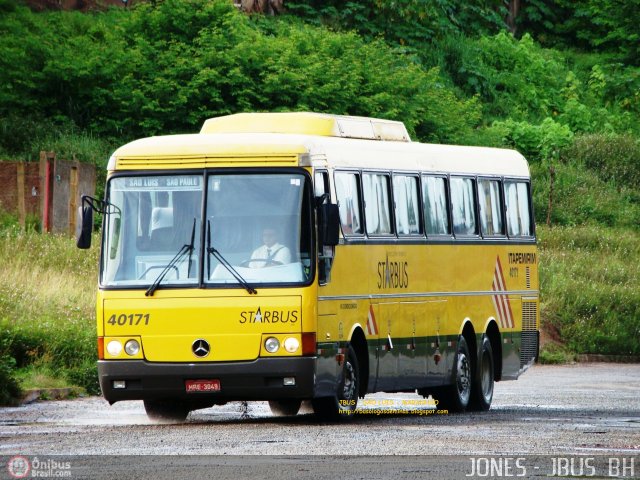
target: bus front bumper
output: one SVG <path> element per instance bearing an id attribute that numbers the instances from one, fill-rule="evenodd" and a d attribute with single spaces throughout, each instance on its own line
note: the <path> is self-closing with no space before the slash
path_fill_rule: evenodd
<path id="1" fill-rule="evenodd" d="M 316 361 L 315 357 L 261 358 L 250 362 L 190 363 L 152 363 L 142 360 L 126 360 L 98 361 L 99 380 L 104 398 L 111 403 L 124 400 L 164 399 L 171 398 L 211 404 L 242 400 L 265 400 L 295 398 L 308 399 L 313 398 Z M 186 393 L 186 383 L 190 380 L 219 380 L 220 390 L 213 392 Z M 121 387 L 124 380 L 124 388 L 114 388 L 114 382 Z M 291 378 L 295 378 L 295 384 L 291 385 Z"/>

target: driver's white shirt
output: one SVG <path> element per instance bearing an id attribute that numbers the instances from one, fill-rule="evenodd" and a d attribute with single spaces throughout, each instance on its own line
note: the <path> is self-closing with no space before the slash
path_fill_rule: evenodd
<path id="1" fill-rule="evenodd" d="M 251 259 L 267 260 L 268 259 L 281 264 L 287 264 L 291 263 L 291 253 L 287 247 L 278 243 L 276 243 L 269 247 L 263 245 L 255 250 L 251 255 Z M 269 262 L 259 261 L 249 263 L 250 268 L 260 268 L 268 265 Z"/>

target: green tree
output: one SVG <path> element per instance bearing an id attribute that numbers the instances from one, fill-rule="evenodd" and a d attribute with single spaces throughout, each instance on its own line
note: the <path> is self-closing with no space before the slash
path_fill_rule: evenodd
<path id="1" fill-rule="evenodd" d="M 430 42 L 448 35 L 459 33 L 474 35 L 490 32 L 495 33 L 504 28 L 506 9 L 502 0 L 476 0 L 472 1 L 454 0 L 399 0 L 390 2 L 383 0 L 342 1 L 338 0 L 288 0 L 286 4 L 287 10 L 308 20 L 325 24 L 336 29 L 354 30 L 367 38 L 383 37 L 387 42 L 417 51 L 427 46 Z"/>
<path id="2" fill-rule="evenodd" d="M 618 54 L 624 61 L 640 66 L 640 0 L 588 0 L 577 2 L 570 0 L 527 0 L 518 20 L 522 31 L 532 33 L 543 42 L 552 45 L 563 45 L 596 51 Z"/>

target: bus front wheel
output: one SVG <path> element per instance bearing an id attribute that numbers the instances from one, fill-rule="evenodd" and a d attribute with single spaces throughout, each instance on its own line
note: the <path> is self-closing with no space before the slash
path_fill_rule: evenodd
<path id="1" fill-rule="evenodd" d="M 356 352 L 350 344 L 347 354 L 345 358 L 340 381 L 337 391 L 337 395 L 330 397 L 326 397 L 316 398 L 312 400 L 312 404 L 315 415 L 321 419 L 331 421 L 351 419 L 356 409 L 359 394 L 360 384 L 359 367 Z"/>
<path id="2" fill-rule="evenodd" d="M 186 418 L 190 411 L 186 404 L 183 403 L 176 400 L 144 400 L 144 405 L 146 413 L 149 419 L 156 422 L 183 422 Z"/>

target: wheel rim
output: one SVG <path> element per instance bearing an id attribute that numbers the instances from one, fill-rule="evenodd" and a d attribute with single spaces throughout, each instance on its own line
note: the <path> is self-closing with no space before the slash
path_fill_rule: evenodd
<path id="1" fill-rule="evenodd" d="M 344 371 L 343 399 L 350 400 L 355 398 L 356 383 L 356 379 L 355 370 L 350 361 L 345 362 Z"/>
<path id="2" fill-rule="evenodd" d="M 493 374 L 489 356 L 486 352 L 483 358 L 481 376 L 481 382 L 482 394 L 486 402 L 492 400 L 493 386 L 492 378 Z"/>
<path id="3" fill-rule="evenodd" d="M 462 352 L 458 352 L 457 369 L 457 385 L 458 395 L 461 401 L 465 406 L 468 402 L 470 397 L 471 383 L 471 374 L 469 362 L 467 356 Z"/>

